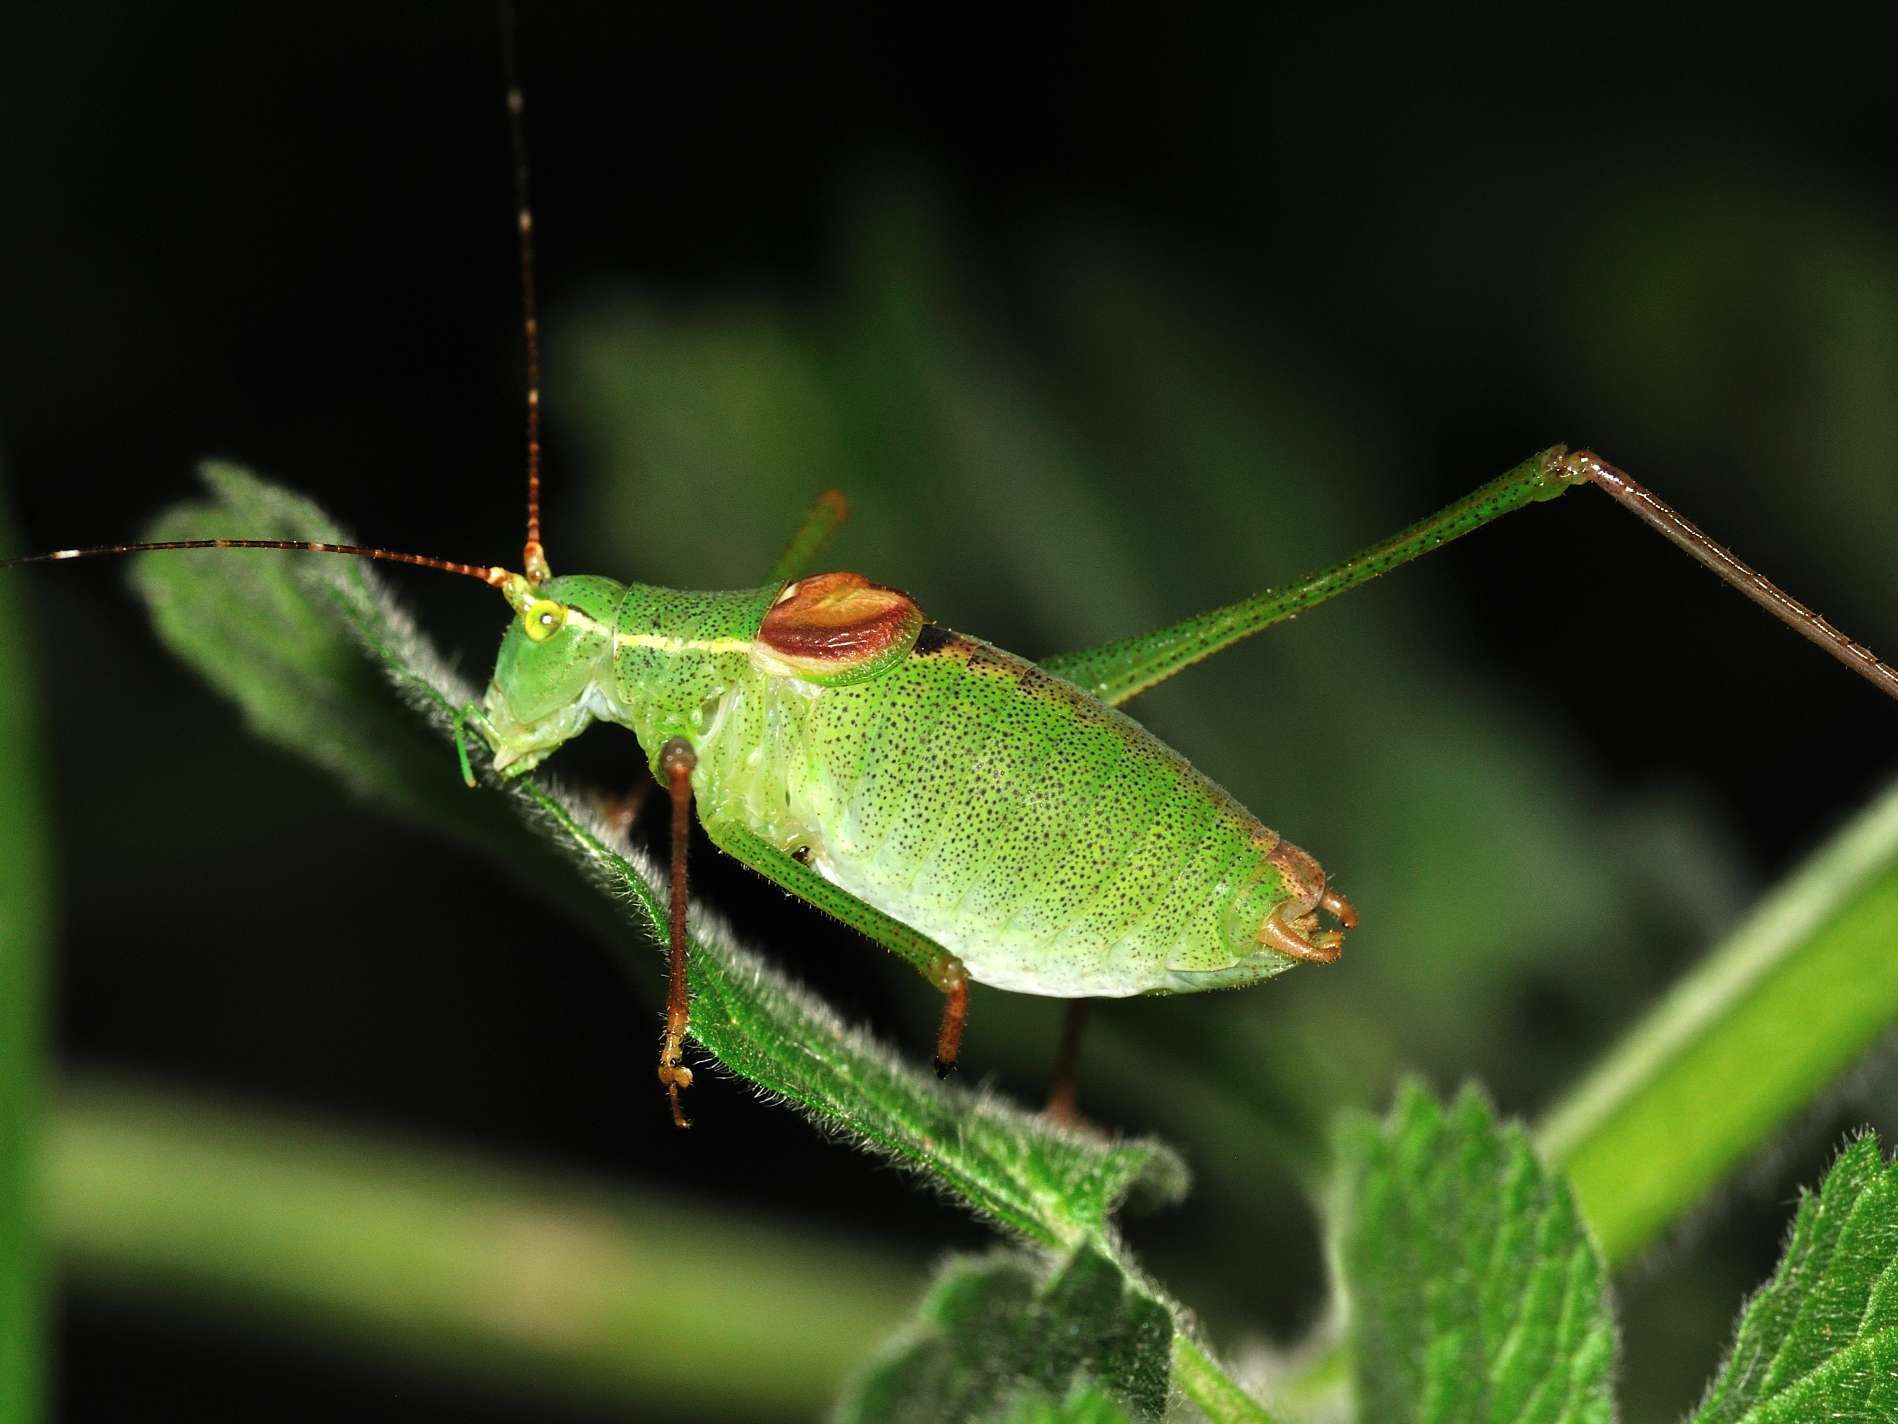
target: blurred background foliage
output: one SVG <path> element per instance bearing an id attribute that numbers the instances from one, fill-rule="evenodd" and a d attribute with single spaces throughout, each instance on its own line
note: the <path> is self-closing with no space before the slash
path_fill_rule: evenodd
<path id="1" fill-rule="evenodd" d="M 50 873 L 49 847 L 38 835 L 14 835 L 9 828 L 0 860 L 0 1421 L 12 1424 L 44 1390 L 48 1341 L 44 1309 L 50 1293 L 40 1201 L 47 1046 L 45 1020 Z M 25 639 L 0 640 L 0 825 L 25 828 L 45 822 L 43 758 L 32 697 L 35 652 Z M 25 617 L 16 586 L 0 586 L 0 622 L 15 627 Z M 0 542 L 12 543 L 12 532 L 5 505 L 0 502 Z M 9 1394 L 21 1399 L 16 1415 Z"/>
<path id="2" fill-rule="evenodd" d="M 1595 444 L 1875 648 L 1897 649 L 1898 251 L 1890 15 L 1821 6 L 1570 12 L 1058 8 L 790 13 L 530 5 L 522 36 L 549 349 L 549 545 L 556 567 L 706 587 L 755 580 L 817 489 L 841 486 L 854 504 L 834 560 L 910 589 L 934 616 L 1032 656 L 1130 632 L 1295 574 L 1384 534 L 1558 439 Z M 1320 856 L 1365 916 L 1342 964 L 1252 993 L 1113 1005 L 1097 1016 L 1082 1094 L 1092 1116 L 1177 1142 L 1199 1174 L 1186 1208 L 1128 1223 L 1142 1258 L 1228 1342 L 1287 1343 L 1322 1307 L 1323 1260 L 1300 1184 L 1315 1181 L 1332 1106 L 1382 1103 L 1399 1068 L 1484 1080 L 1505 1110 L 1533 1116 L 1728 924 L 1898 766 L 1891 708 L 1586 492 L 1533 512 L 1159 689 L 1134 710 L 1265 818 Z M 310 493 L 367 539 L 463 559 L 512 559 L 518 543 L 520 360 L 498 62 L 487 9 L 21 6 L 1 12 L 0 443 L 25 548 L 129 537 L 215 452 Z M 499 881 L 454 845 L 368 814 L 324 777 L 243 737 L 232 712 L 157 651 L 116 570 L 38 573 L 8 623 L 34 639 L 53 811 L 0 824 L 0 860 L 43 846 L 57 865 L 54 1033 L 64 1073 L 141 1081 L 664 1198 L 664 1233 L 718 1238 L 741 1212 L 762 1260 L 835 1235 L 880 1264 L 835 1280 L 857 1309 L 983 1232 L 901 1180 L 716 1080 L 702 1086 L 692 1138 L 673 1137 L 649 1081 L 658 976 L 629 984 L 584 923 Z M 215 1397 L 235 1415 L 302 1399 L 308 1417 L 627 1418 L 628 1406 L 523 1369 L 513 1385 L 363 1349 L 325 1316 L 250 1310 L 241 1283 L 79 1271 L 59 1299 L 57 1392 L 70 1419 Z M 1863 1072 L 1699 1222 L 1622 1277 L 1628 1418 L 1668 1417 L 1707 1376 L 1741 1296 L 1771 1268 L 1787 1198 L 1846 1124 L 1898 1128 L 1889 1072 Z M 840 1007 L 922 1053 L 933 1008 L 907 972 L 704 854 L 700 891 Z M 967 1070 L 1028 1098 L 1043 1092 L 1059 1006 L 984 992 L 974 1005 Z M 489 601 L 420 575 L 409 582 L 425 625 L 479 675 L 498 627 Z M 627 1390 L 656 1417 L 763 1417 L 757 1393 L 703 1394 L 657 1369 Z M 620 785 L 637 769 L 630 746 L 600 732 L 561 757 L 568 773 Z M 739 1380 L 753 1324 L 693 1336 L 705 1380 Z M 778 1401 L 798 1418 L 826 1394 L 819 1379 Z"/>

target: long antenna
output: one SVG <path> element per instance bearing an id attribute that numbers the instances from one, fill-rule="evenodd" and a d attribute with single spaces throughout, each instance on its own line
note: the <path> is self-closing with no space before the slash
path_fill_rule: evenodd
<path id="1" fill-rule="evenodd" d="M 498 1 L 508 114 L 513 152 L 527 372 L 527 431 L 528 505 L 523 577 L 498 566 L 477 565 L 375 547 L 312 541 L 221 538 L 136 542 L 79 547 L 0 560 L 0 570 L 36 564 L 102 556 L 176 550 L 253 549 L 333 554 L 434 569 L 477 579 L 502 591 L 511 604 L 525 610 L 534 600 L 533 588 L 551 576 L 540 540 L 539 502 L 540 434 L 540 356 L 526 149 L 522 119 L 523 103 L 518 77 L 515 15 L 509 0 Z"/>
<path id="2" fill-rule="evenodd" d="M 519 78 L 516 16 L 510 0 L 499 0 L 499 15 L 508 118 L 513 159 L 527 386 L 527 518 L 523 561 L 525 575 L 536 584 L 549 577 L 540 531 L 540 355 L 533 244 L 533 220 L 528 191 L 529 174 L 524 126 L 524 100 Z"/>
<path id="3" fill-rule="evenodd" d="M 266 549 L 342 555 L 422 567 L 472 577 L 498 587 L 508 578 L 507 570 L 373 547 L 310 541 L 211 538 L 127 543 L 72 548 L 0 560 L 0 570 L 34 564 L 100 556 L 174 550 L 225 549 Z"/>
<path id="4" fill-rule="evenodd" d="M 1898 697 L 1898 670 L 1878 658 L 1870 648 L 1854 640 L 1808 606 L 1797 600 L 1706 534 L 1658 496 L 1630 476 L 1591 451 L 1583 450 L 1564 457 L 1565 463 L 1683 551 L 1796 632 L 1893 697 Z"/>

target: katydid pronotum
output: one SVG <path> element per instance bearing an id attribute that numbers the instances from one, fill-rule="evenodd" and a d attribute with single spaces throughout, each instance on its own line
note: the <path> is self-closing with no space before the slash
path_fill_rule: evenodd
<path id="1" fill-rule="evenodd" d="M 776 656 L 776 647 L 765 631 L 767 608 L 776 594 L 774 587 L 762 587 L 747 594 L 748 620 L 755 612 L 754 627 L 745 628 L 740 625 L 740 634 L 727 634 L 739 642 L 749 642 L 755 646 L 743 652 L 742 661 L 750 687 L 768 687 L 777 693 L 791 692 L 797 701 L 785 705 L 806 710 L 819 706 L 839 708 L 855 701 L 859 703 L 875 695 L 875 688 L 890 692 L 890 679 L 901 671 L 916 674 L 962 659 L 959 668 L 952 668 L 956 678 L 947 678 L 939 690 L 941 699 L 952 699 L 963 693 L 972 693 L 972 689 L 987 689 L 988 682 L 1004 682 L 1008 676 L 1014 676 L 1015 695 L 1028 698 L 1031 685 L 1046 697 L 1049 688 L 1059 692 L 1056 684 L 1039 684 L 1038 675 L 996 653 L 994 663 L 984 663 L 990 653 L 977 653 L 975 645 L 964 641 L 952 645 L 961 650 L 952 653 L 945 644 L 938 644 L 938 634 L 909 626 L 922 620 L 910 603 L 894 594 L 856 587 L 840 590 L 817 579 L 807 579 L 804 591 L 813 600 L 830 600 L 834 593 L 842 611 L 825 604 L 831 613 L 838 613 L 844 625 L 840 635 L 847 653 L 853 653 L 876 666 L 865 676 L 844 684 L 824 684 L 822 667 L 804 669 L 819 676 L 797 676 L 797 665 L 786 659 L 777 659 L 781 666 L 772 666 L 771 659 Z M 1295 924 L 1307 914 L 1323 910 L 1323 897 L 1328 890 L 1317 878 L 1317 870 L 1304 870 L 1300 861 L 1300 870 L 1291 872 L 1291 879 L 1278 879 L 1274 885 L 1268 885 L 1268 872 L 1255 866 L 1256 875 L 1225 875 L 1235 902 L 1245 902 L 1246 909 L 1236 911 L 1238 919 L 1245 919 L 1258 908 L 1258 923 L 1250 926 L 1256 948 L 1249 951 L 1251 974 L 1259 978 L 1292 965 L 1298 957 L 1324 956 L 1337 950 L 1333 938 L 1339 928 L 1303 927 Z M 1051 659 L 1042 665 L 1042 672 L 1065 674 L 1108 696 L 1106 701 L 1121 701 L 1159 680 L 1188 661 L 1182 654 L 1181 640 L 1193 635 L 1181 630 L 1170 630 L 1147 640 L 1132 640 L 1115 648 L 1111 656 L 1104 648 L 1095 655 L 1077 655 L 1068 659 Z M 848 885 L 842 885 L 832 875 L 847 875 L 853 866 L 839 866 L 839 858 L 829 850 L 829 843 L 813 835 L 804 841 L 794 841 L 771 848 L 797 867 L 797 851 L 810 851 L 810 863 L 794 871 L 788 866 L 777 866 L 782 873 L 775 879 L 801 879 L 801 887 L 792 887 L 819 904 L 824 904 L 824 895 L 837 901 L 837 906 L 863 906 L 874 909 L 876 896 L 881 896 L 889 889 L 865 882 L 858 885 L 859 894 L 848 894 Z M 712 786 L 714 771 L 707 766 L 714 759 L 708 750 L 708 741 L 717 750 L 737 745 L 720 737 L 734 725 L 728 711 L 722 724 L 714 711 L 714 723 L 719 731 L 719 737 L 700 736 L 693 754 L 698 762 L 697 767 L 689 767 L 670 736 L 660 737 L 665 728 L 658 725 L 642 733 L 643 747 L 651 760 L 657 763 L 669 782 L 676 782 L 681 771 L 686 784 L 698 792 L 701 816 L 707 803 L 717 803 L 717 786 Z M 1509 501 L 1523 501 L 1555 492 L 1550 480 L 1588 471 L 1580 458 L 1565 465 L 1554 459 L 1545 465 L 1529 465 L 1515 474 L 1515 485 L 1507 490 L 1490 490 L 1490 498 L 1499 505 L 1494 510 L 1479 502 L 1465 501 L 1460 514 L 1435 534 L 1424 534 L 1416 552 L 1423 551 L 1441 541 L 1439 535 L 1471 528 L 1486 516 L 1501 512 L 1501 507 L 1513 507 Z M 936 944 L 941 947 L 948 940 L 966 941 L 959 958 L 975 966 L 981 964 L 981 951 L 995 940 L 1007 940 L 1001 921 L 987 925 L 974 920 L 974 931 L 968 924 L 957 927 L 936 927 Z M 1219 630 L 1205 630 L 1205 647 L 1196 647 L 1196 651 L 1208 651 L 1243 633 L 1270 622 L 1270 600 L 1253 600 L 1248 613 L 1234 613 Z M 616 652 L 639 653 L 648 659 L 659 656 L 659 648 L 630 644 L 622 649 L 617 644 L 617 636 L 625 631 L 640 639 L 653 634 L 653 628 L 627 628 L 623 622 L 623 602 L 614 602 L 609 597 L 609 608 L 580 613 L 582 617 L 592 617 L 593 622 L 611 628 Z M 1368 567 L 1358 563 L 1350 573 L 1338 573 L 1320 585 L 1297 585 L 1286 592 L 1292 607 L 1308 608 L 1329 594 L 1355 583 Z M 880 928 L 884 938 L 905 938 L 901 930 L 920 930 L 910 915 L 921 919 L 932 910 L 916 904 L 899 904 L 895 895 L 886 899 L 886 907 L 901 910 L 887 921 L 870 921 Z M 799 647 L 803 638 L 809 638 L 810 608 L 800 608 L 796 593 L 792 595 L 789 613 L 783 613 L 777 631 Z M 1050 991 L 1051 978 L 1040 978 L 1048 966 L 1034 964 L 1034 953 L 1027 953 L 1028 968 L 1015 967 L 1013 987 L 1030 991 Z M 588 703 L 588 697 L 600 692 L 605 701 L 600 685 L 588 684 L 565 704 L 568 715 L 578 720 L 582 711 L 592 717 L 602 715 L 602 706 Z M 524 573 L 517 576 L 525 582 L 517 586 L 509 580 L 504 583 L 516 594 L 513 601 L 517 612 L 527 593 L 548 594 L 557 586 L 538 589 L 532 559 L 524 561 Z M 1277 854 L 1279 860 L 1270 873 L 1274 878 L 1287 875 L 1292 854 L 1276 846 L 1268 852 L 1251 839 L 1253 823 L 1246 826 L 1247 842 L 1257 851 L 1259 864 L 1270 864 L 1270 855 Z M 1034 881 L 1034 873 L 1012 873 L 1006 864 L 997 868 L 991 864 L 987 870 L 995 871 L 1026 897 L 1039 888 Z M 954 978 L 933 949 L 922 949 L 911 943 L 911 959 L 925 961 L 936 970 L 934 977 L 941 983 Z M 526 745 L 526 728 L 513 726 L 508 737 L 496 737 L 492 741 L 502 753 Z M 1134 980 L 1098 980 L 1069 986 L 1084 987 L 1093 993 L 1112 993 L 1115 984 L 1126 984 Z M 872 643 L 883 634 L 890 634 L 890 646 L 872 650 L 874 655 L 865 655 L 863 646 L 851 641 L 862 637 Z M 525 769 L 531 762 L 531 752 L 544 752 L 548 749 L 535 739 L 529 751 L 516 756 L 511 768 Z M 900 798 L 901 807 L 921 807 L 933 797 L 904 793 Z M 541 602 L 558 602 L 561 608 L 580 608 L 581 596 L 574 594 L 572 603 L 538 597 L 527 605 L 531 609 Z M 682 709 L 688 724 L 694 712 L 702 712 L 712 699 L 701 698 Z M 511 642 L 519 642 L 526 634 L 526 625 L 517 620 L 511 633 Z M 890 654 L 890 649 L 902 643 L 903 638 L 911 638 L 906 658 Z M 1084 721 L 1079 711 L 1087 705 L 1073 700 L 1066 708 L 1076 721 Z M 968 754 L 962 763 L 966 768 L 980 760 L 977 748 L 964 748 Z M 1196 784 L 1188 771 L 1177 771 L 1177 784 L 1188 787 Z M 918 860 L 910 868 L 920 874 L 931 866 L 928 860 Z M 904 854 L 933 854 L 928 847 L 912 847 Z M 670 1063 L 675 1093 L 678 1085 L 678 1062 Z M 1195 805 L 1217 805 L 1209 793 L 1197 800 Z M 1098 797 L 1075 797 L 1082 802 L 1082 811 L 1096 811 L 1087 801 Z M 1070 826 L 1069 833 L 1079 838 L 1086 834 L 1086 827 Z M 1098 935 L 1094 946 L 1103 958 L 1113 946 L 1101 946 Z M 885 570 L 883 576 L 900 581 L 902 570 Z M 1258 944 L 1258 931 L 1274 937 L 1271 944 Z M 1140 830 L 1146 830 L 1146 825 L 1162 826 L 1164 818 L 1149 818 Z M 942 792 L 941 784 L 924 784 L 920 790 Z M 952 1012 L 945 1020 L 945 1029 L 959 1024 Z M 1125 848 L 1130 861 L 1140 848 L 1130 844 Z M 630 708 L 607 706 L 604 712 L 630 712 Z M 737 782 L 720 782 L 724 791 L 729 793 Z M 990 838 L 1000 845 L 1006 845 L 1006 834 Z M 1123 669 L 1113 665 L 1117 656 L 1127 660 Z M 1046 832 L 1042 832 L 1042 851 L 1049 851 Z M 637 731 L 643 731 L 637 718 L 628 717 Z M 720 657 L 741 657 L 735 648 Z M 1162 985 L 1149 984 L 1145 987 L 1187 987 L 1180 984 Z M 941 834 L 948 835 L 956 828 L 940 826 Z M 1221 881 L 1216 872 L 1210 880 L 1216 888 Z M 755 835 L 764 834 L 755 825 L 747 829 Z M 1027 826 L 1014 826 L 1020 834 L 1027 835 Z M 691 728 L 680 734 L 691 743 Z M 972 970 L 978 981 L 986 975 L 980 970 Z M 951 1011 L 959 1001 L 957 995 L 951 995 Z M 992 970 L 986 976 L 1007 982 Z M 668 1028 L 668 1037 L 672 1037 L 676 1047 L 676 1033 Z M 1054 739 L 1050 746 L 1061 746 L 1064 740 Z M 675 751 L 669 759 L 665 752 L 669 745 Z M 1017 949 L 1013 959 L 1023 959 L 1023 953 Z M 1061 925 L 1060 932 L 1067 932 L 1073 925 Z M 1108 720 L 1105 725 L 1120 727 L 1120 723 Z M 787 826 L 778 826 L 779 832 L 789 832 Z M 1114 682 L 1114 676 L 1119 676 L 1127 682 Z M 541 730 L 541 723 L 535 720 L 535 731 Z M 799 826 L 799 832 L 810 830 L 809 826 Z M 885 655 L 891 655 L 888 664 L 881 660 Z M 1339 902 L 1335 909 L 1345 909 L 1344 902 Z M 1238 970 L 1237 961 L 1227 970 Z M 1385 562 L 1399 562 L 1394 555 Z M 995 930 L 995 934 L 985 934 L 984 929 Z M 764 678 L 772 678 L 773 682 L 758 682 Z M 685 655 L 687 649 L 680 648 L 679 655 Z M 1281 889 L 1286 894 L 1273 898 Z M 1015 668 L 1015 674 L 1008 674 L 1008 668 Z M 1217 974 L 1221 970 L 1200 970 Z M 1265 913 L 1269 903 L 1273 913 Z M 676 799 L 676 812 L 682 799 Z M 1310 897 L 1310 904 L 1299 906 Z M 664 634 L 664 636 L 683 636 L 683 634 Z M 837 807 L 831 807 L 831 813 L 837 813 Z M 1125 806 L 1119 815 L 1127 815 Z M 1187 854 L 1181 851 L 1182 863 Z M 977 682 L 977 678 L 985 678 L 986 682 Z M 675 713 L 682 708 L 669 708 Z M 575 630 L 582 626 L 575 621 Z M 481 730 L 476 720 L 476 732 Z M 1069 784 L 1070 793 L 1075 784 Z M 846 806 L 842 813 L 849 814 Z"/>

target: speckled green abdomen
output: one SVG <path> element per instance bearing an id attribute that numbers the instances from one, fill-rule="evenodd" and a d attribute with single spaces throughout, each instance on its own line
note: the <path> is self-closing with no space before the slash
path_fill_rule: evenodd
<path id="1" fill-rule="evenodd" d="M 1269 917 L 1305 921 L 1324 893 L 1324 872 L 1137 723 L 1011 653 L 931 627 L 902 662 L 865 683 L 829 688 L 765 674 L 732 692 L 722 723 L 702 747 L 698 793 L 845 890 L 956 953 L 979 983 L 1041 995 L 1110 997 L 1244 985 L 1274 975 L 1297 961 L 1271 946 Z"/>

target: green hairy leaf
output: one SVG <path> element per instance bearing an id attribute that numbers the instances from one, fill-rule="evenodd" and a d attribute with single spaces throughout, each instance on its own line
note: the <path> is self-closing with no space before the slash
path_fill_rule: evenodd
<path id="1" fill-rule="evenodd" d="M 1004 1418 L 1004 1424 L 1129 1424 L 1130 1417 L 1107 1395 L 1092 1387 L 1079 1387 L 1062 1400 L 1054 1401 L 1047 1398 L 1018 1399 Z"/>
<path id="2" fill-rule="evenodd" d="M 461 787 L 448 741 L 454 714 L 475 692 L 449 670 L 364 561 L 276 552 L 218 552 L 141 558 L 134 578 L 169 646 L 242 707 L 255 730 L 335 771 L 361 793 L 461 836 L 518 871 L 520 836 L 497 823 L 497 806 L 511 806 L 618 904 L 618 940 L 651 951 L 664 943 L 667 898 L 659 868 L 606 830 L 585 799 L 542 779 L 494 782 L 479 796 Z M 1136 1183 L 1157 1199 L 1184 1193 L 1185 1171 L 1171 1151 L 1152 1141 L 1110 1141 L 1062 1130 L 987 1095 L 936 1082 L 932 1074 L 838 1020 L 825 1005 L 695 912 L 690 943 L 693 1038 L 726 1068 L 859 1145 L 918 1169 L 980 1214 L 1020 1237 L 1047 1246 L 1068 1246 L 1103 1235 L 1108 1216 Z M 313 506 L 226 464 L 204 471 L 215 502 L 176 508 L 150 534 L 157 539 L 236 536 L 346 542 L 348 536 Z"/>
<path id="3" fill-rule="evenodd" d="M 1354 1118 L 1340 1135 L 1346 1194 L 1338 1256 L 1351 1311 L 1350 1328 L 1361 1419 L 1382 1424 L 1429 1421 L 1533 1421 L 1537 1424 L 1602 1424 L 1611 1419 L 1616 1340 L 1599 1256 L 1586 1235 L 1565 1182 L 1539 1163 L 1520 1127 L 1499 1125 L 1485 1098 L 1469 1088 L 1446 1110 L 1421 1087 L 1410 1085 L 1383 1124 Z"/>
<path id="4" fill-rule="evenodd" d="M 1886 1421 L 1898 1416 L 1898 1165 L 1885 1164 L 1877 1140 L 1868 1136 L 1851 1144 L 1833 1165 L 1817 1193 L 1803 1193 L 1784 1253 L 1772 1279 L 1749 1301 L 1737 1325 L 1733 1346 L 1695 1417 L 1696 1424 L 1794 1424 L 1798 1421 Z"/>
<path id="5" fill-rule="evenodd" d="M 1127 1277 L 1120 1267 L 1093 1246 L 1083 1246 L 1046 1275 L 1035 1259 L 1019 1254 L 951 1262 L 932 1289 L 922 1309 L 922 1321 L 862 1376 L 839 1412 L 840 1424 L 955 1424 L 959 1421 L 1006 1420 L 1011 1424 L 1075 1424 L 1160 1417 L 1166 1407 L 1173 1326 L 1167 1310 Z"/>

